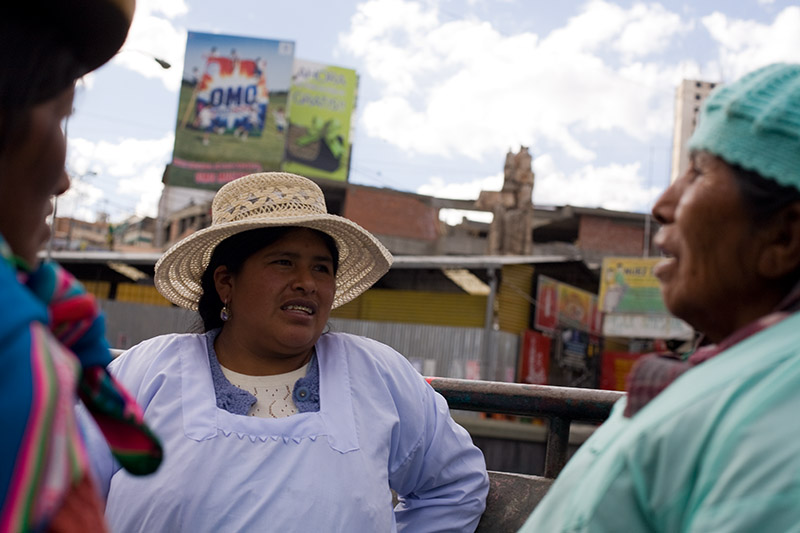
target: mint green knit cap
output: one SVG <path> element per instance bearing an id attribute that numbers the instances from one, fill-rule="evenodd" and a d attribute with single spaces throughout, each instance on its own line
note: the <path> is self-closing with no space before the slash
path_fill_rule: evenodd
<path id="1" fill-rule="evenodd" d="M 721 86 L 709 95 L 704 104 L 697 127 L 689 141 L 689 149 L 693 151 L 707 151 L 721 158 L 729 164 L 736 165 L 757 173 L 765 178 L 770 178 L 785 186 L 792 186 L 800 190 L 800 64 L 772 64 L 752 72 L 728 85 Z"/>

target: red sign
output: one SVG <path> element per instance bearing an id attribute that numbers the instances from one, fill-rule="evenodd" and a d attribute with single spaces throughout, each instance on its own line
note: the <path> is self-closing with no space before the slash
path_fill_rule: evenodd
<path id="1" fill-rule="evenodd" d="M 607 351 L 602 353 L 602 365 L 600 383 L 600 388 L 608 390 L 613 390 L 624 391 L 626 387 L 626 383 L 627 377 L 634 363 L 642 354 L 638 353 L 618 352 L 613 352 Z"/>
<path id="2" fill-rule="evenodd" d="M 602 335 L 603 314 L 598 304 L 597 298 L 592 302 L 591 313 L 591 322 L 590 333 L 594 335 L 598 336 Z"/>
<path id="3" fill-rule="evenodd" d="M 536 328 L 545 331 L 554 331 L 558 323 L 558 283 L 554 280 L 543 276 L 539 276 L 537 291 L 537 301 L 535 319 L 534 324 Z"/>
<path id="4" fill-rule="evenodd" d="M 525 330 L 522 337 L 522 345 L 520 357 L 520 364 L 519 381 L 523 383 L 536 384 L 548 384 L 551 343 L 550 337 L 533 330 Z"/>

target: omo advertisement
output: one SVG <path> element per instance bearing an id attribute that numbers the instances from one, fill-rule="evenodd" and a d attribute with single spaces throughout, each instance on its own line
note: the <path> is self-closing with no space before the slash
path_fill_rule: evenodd
<path id="1" fill-rule="evenodd" d="M 603 259 L 602 274 L 599 298 L 600 308 L 605 315 L 603 323 L 603 334 L 608 336 L 631 337 L 689 339 L 693 334 L 691 327 L 684 322 L 670 315 L 664 304 L 658 280 L 653 273 L 653 267 L 662 259 L 658 258 L 638 258 L 611 257 Z"/>
<path id="2" fill-rule="evenodd" d="M 287 101 L 291 82 L 295 46 L 293 42 L 194 32 L 189 31 L 180 96 L 173 160 L 165 176 L 165 184 L 172 186 L 217 189 L 225 183 L 248 173 L 280 169 L 284 151 Z"/>
<path id="3" fill-rule="evenodd" d="M 288 108 L 288 123 L 284 121 L 287 132 L 283 170 L 303 175 L 343 181 L 347 180 L 349 167 L 351 122 L 355 106 L 358 78 L 354 70 L 320 64 L 303 60 L 295 60 Z"/>

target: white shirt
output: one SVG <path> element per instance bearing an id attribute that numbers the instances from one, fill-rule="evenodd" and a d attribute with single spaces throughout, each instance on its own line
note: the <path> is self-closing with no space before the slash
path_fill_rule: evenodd
<path id="1" fill-rule="evenodd" d="M 231 370 L 220 364 L 222 372 L 231 384 L 252 394 L 256 397 L 256 403 L 251 406 L 248 415 L 263 418 L 280 418 L 292 415 L 299 412 L 293 400 L 292 394 L 296 381 L 306 375 L 308 363 L 297 370 L 283 374 L 262 376 L 257 376 L 242 374 Z"/>

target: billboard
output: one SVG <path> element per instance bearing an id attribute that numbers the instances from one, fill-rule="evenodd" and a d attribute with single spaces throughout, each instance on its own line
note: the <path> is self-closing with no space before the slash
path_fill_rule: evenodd
<path id="1" fill-rule="evenodd" d="M 542 333 L 531 330 L 525 330 L 522 335 L 521 351 L 519 361 L 519 367 L 518 376 L 519 382 L 533 384 L 540 384 L 544 385 L 548 384 L 551 346 L 551 339 Z"/>
<path id="2" fill-rule="evenodd" d="M 288 118 L 283 118 L 287 133 L 283 166 L 283 170 L 307 176 L 346 181 L 349 169 L 351 126 L 356 100 L 358 76 L 353 70 L 297 59 L 294 64 L 288 107 Z"/>
<path id="3" fill-rule="evenodd" d="M 603 334 L 608 336 L 689 339 L 693 334 L 691 327 L 684 322 L 672 316 L 666 308 L 662 297 L 658 280 L 653 273 L 653 268 L 662 259 L 652 258 L 607 257 L 603 261 L 599 299 L 601 312 L 606 313 L 603 322 Z"/>
<path id="4" fill-rule="evenodd" d="M 537 303 L 534 321 L 534 326 L 538 329 L 551 332 L 560 327 L 574 328 L 594 334 L 600 334 L 600 314 L 598 310 L 597 296 L 589 292 L 555 280 L 543 275 L 539 275 L 537 286 Z"/>
<path id="5" fill-rule="evenodd" d="M 626 386 L 627 378 L 634 364 L 643 354 L 637 353 L 607 351 L 602 353 L 602 365 L 600 381 L 600 388 L 609 390 L 626 391 Z"/>
<path id="6" fill-rule="evenodd" d="M 536 306 L 534 324 L 537 329 L 544 331 L 554 331 L 558 325 L 558 308 L 557 304 L 558 292 L 558 282 L 555 280 L 546 276 L 538 275 Z"/>
<path id="7" fill-rule="evenodd" d="M 597 296 L 591 293 L 563 283 L 558 283 L 558 310 L 559 322 L 564 325 L 586 331 L 590 331 L 593 325 L 594 309 L 596 305 Z"/>
<path id="8" fill-rule="evenodd" d="M 227 182 L 249 173 L 280 169 L 284 152 L 285 116 L 294 60 L 294 42 L 194 32 L 189 32 L 181 87 L 173 157 L 165 176 L 165 184 L 171 186 L 216 189 Z"/>

